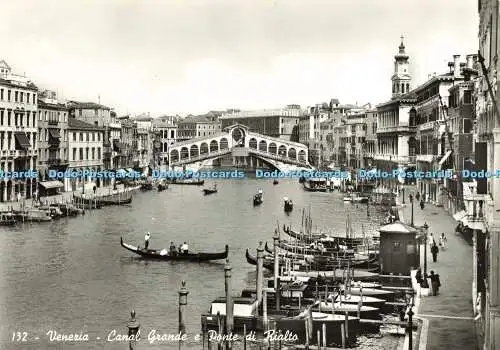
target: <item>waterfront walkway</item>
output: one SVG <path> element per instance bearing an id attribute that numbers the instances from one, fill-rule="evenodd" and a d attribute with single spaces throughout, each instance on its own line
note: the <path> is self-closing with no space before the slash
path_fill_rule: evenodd
<path id="1" fill-rule="evenodd" d="M 40 197 L 40 201 L 43 203 L 62 203 L 71 202 L 73 197 L 73 191 L 69 191 L 67 192 L 63 192 L 57 195 L 50 196 Z M 5 211 L 10 211 L 11 207 L 15 210 L 21 210 L 23 202 L 22 199 L 20 202 L 16 201 L 8 202 L 0 202 L 0 212 Z M 113 187 L 111 186 L 100 187 L 96 189 L 96 196 L 101 196 L 106 194 L 110 194 L 117 193 L 117 191 L 123 191 L 124 189 L 123 185 L 118 185 L 117 190 L 113 190 Z M 24 202 L 25 207 L 33 207 L 33 203 L 32 199 L 26 199 Z M 90 190 L 86 190 L 86 193 L 90 195 L 94 192 Z M 81 190 L 74 192 L 82 193 Z"/>
<path id="2" fill-rule="evenodd" d="M 457 222 L 441 208 L 428 203 L 422 211 L 419 204 L 415 200 L 414 205 L 414 225 L 418 227 L 427 223 L 429 227 L 429 234 L 433 233 L 437 243 L 440 234 L 444 232 L 447 238 L 447 245 L 446 250 L 440 250 L 436 264 L 432 260 L 429 248 L 427 252 L 427 270 L 429 274 L 431 270 L 440 275 L 441 285 L 438 296 L 421 297 L 420 302 L 416 311 L 416 317 L 429 321 L 424 323 L 419 349 L 428 349 L 432 350 L 445 349 L 464 349 L 471 350 L 478 349 L 473 318 L 472 291 L 473 268 L 472 259 L 472 248 L 461 236 L 454 233 Z M 402 220 L 409 225 L 411 220 L 411 204 L 406 196 L 406 202 L 402 211 Z M 406 195 L 410 193 L 413 189 L 407 186 Z M 421 266 L 423 271 L 423 245 L 422 248 Z M 398 201 L 402 203 L 402 195 Z"/>

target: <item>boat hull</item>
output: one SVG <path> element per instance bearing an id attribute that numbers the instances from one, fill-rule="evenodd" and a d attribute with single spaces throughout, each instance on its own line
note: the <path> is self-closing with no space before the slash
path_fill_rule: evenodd
<path id="1" fill-rule="evenodd" d="M 121 246 L 126 249 L 144 258 L 155 260 L 170 261 L 190 261 L 197 262 L 217 260 L 227 259 L 229 247 L 226 245 L 224 253 L 194 253 L 171 255 L 164 254 L 166 255 L 161 254 L 162 250 L 156 250 L 148 249 L 148 250 L 123 242 L 123 238 L 121 238 Z"/>

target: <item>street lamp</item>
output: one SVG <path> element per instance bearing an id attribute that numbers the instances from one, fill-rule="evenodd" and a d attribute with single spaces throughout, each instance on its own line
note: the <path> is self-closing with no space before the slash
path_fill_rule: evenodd
<path id="1" fill-rule="evenodd" d="M 429 227 L 426 222 L 425 222 L 423 226 L 424 232 L 425 230 L 424 243 L 424 278 L 427 274 L 427 247 L 428 229 Z"/>
<path id="2" fill-rule="evenodd" d="M 411 203 L 411 221 L 410 226 L 414 227 L 414 203 L 413 196 L 411 193 L 409 196 L 409 199 Z"/>

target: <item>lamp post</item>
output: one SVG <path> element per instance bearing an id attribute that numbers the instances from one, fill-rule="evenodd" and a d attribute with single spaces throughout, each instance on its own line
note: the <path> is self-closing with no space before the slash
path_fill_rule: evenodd
<path id="1" fill-rule="evenodd" d="M 411 193 L 409 196 L 409 199 L 411 203 L 411 221 L 410 226 L 414 227 L 414 203 L 413 196 Z"/>
<path id="2" fill-rule="evenodd" d="M 429 225 L 428 227 L 427 223 L 424 223 L 423 228 L 425 232 L 424 241 L 424 276 L 426 276 L 427 272 L 427 245 L 428 231 Z"/>
<path id="3" fill-rule="evenodd" d="M 403 196 L 402 200 L 402 204 L 405 204 L 405 189 L 403 186 L 402 190 Z"/>

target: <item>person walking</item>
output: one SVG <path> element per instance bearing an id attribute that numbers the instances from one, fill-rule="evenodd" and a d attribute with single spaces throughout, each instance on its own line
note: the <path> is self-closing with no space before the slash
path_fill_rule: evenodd
<path id="1" fill-rule="evenodd" d="M 421 211 L 422 210 L 423 210 L 425 206 L 423 198 L 420 202 Z"/>
<path id="2" fill-rule="evenodd" d="M 432 290 L 432 294 L 433 296 L 437 296 L 439 291 L 439 287 L 441 286 L 439 275 L 434 273 L 434 271 L 431 271 L 430 273 L 430 277 Z"/>
<path id="3" fill-rule="evenodd" d="M 437 262 L 437 258 L 439 250 L 438 246 L 434 243 L 431 248 L 431 253 L 433 258 L 433 262 Z"/>
<path id="4" fill-rule="evenodd" d="M 432 233 L 430 233 L 429 238 L 429 247 L 432 248 L 432 246 L 436 244 L 436 242 Z"/>
<path id="5" fill-rule="evenodd" d="M 447 239 L 444 233 L 445 232 L 441 233 L 439 240 L 439 245 L 443 251 L 444 249 L 445 251 L 446 247 Z"/>

